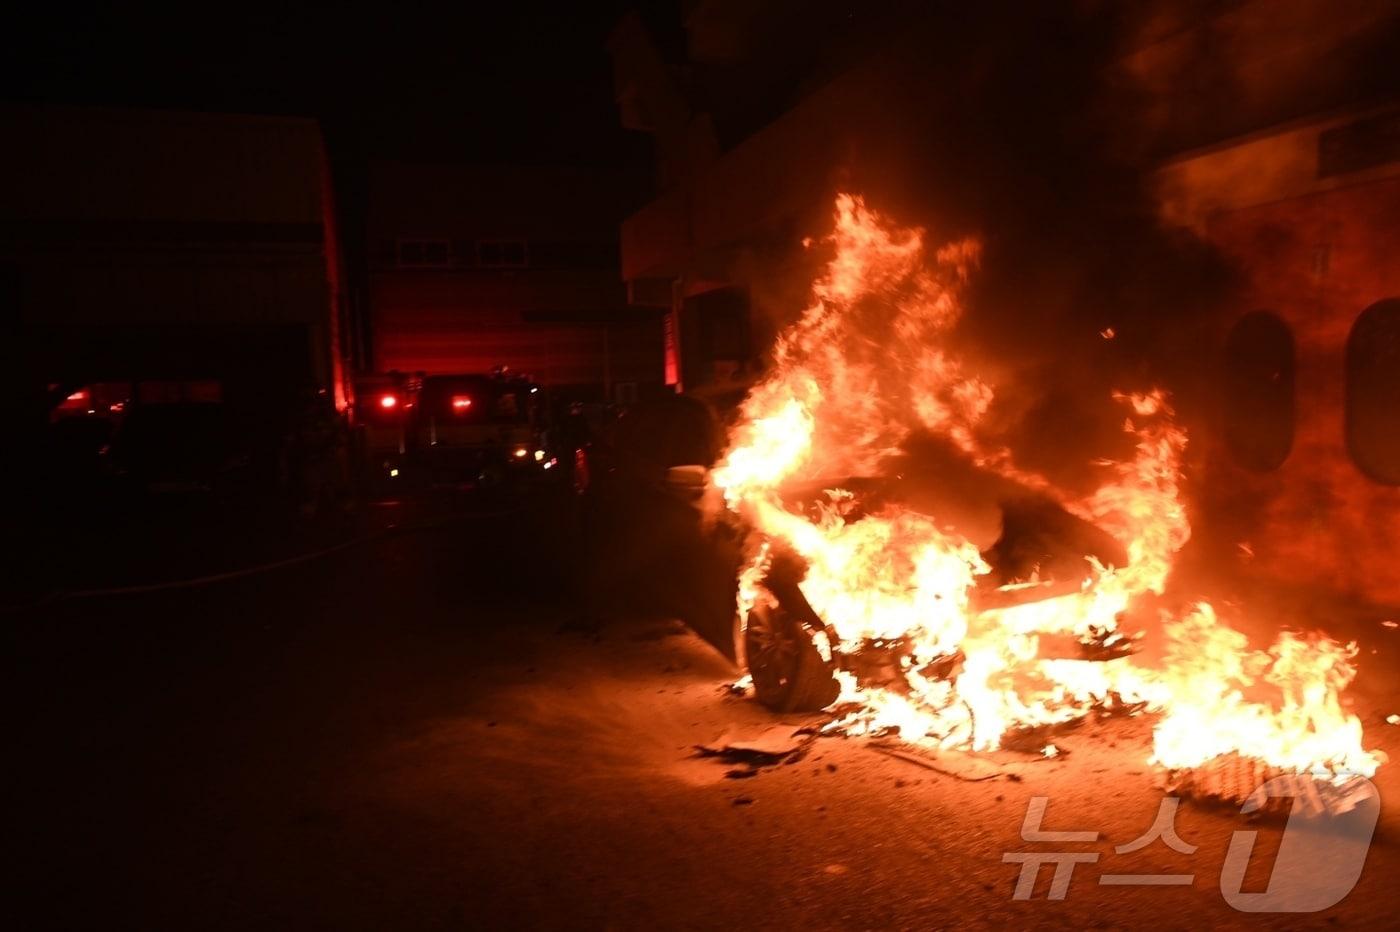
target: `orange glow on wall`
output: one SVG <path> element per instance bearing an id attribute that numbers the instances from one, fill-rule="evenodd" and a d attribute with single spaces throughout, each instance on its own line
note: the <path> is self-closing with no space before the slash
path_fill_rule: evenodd
<path id="1" fill-rule="evenodd" d="M 677 390 L 681 390 L 679 340 L 677 314 L 673 309 L 663 319 L 664 375 L 664 381 L 666 385 L 675 386 Z"/>

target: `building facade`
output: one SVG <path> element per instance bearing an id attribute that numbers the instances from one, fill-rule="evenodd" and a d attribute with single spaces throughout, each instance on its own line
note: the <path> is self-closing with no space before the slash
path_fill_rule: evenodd
<path id="1" fill-rule="evenodd" d="M 661 381 L 660 313 L 633 314 L 626 306 L 626 290 L 618 275 L 616 218 L 621 212 L 618 193 L 607 179 L 585 169 L 381 163 L 372 167 L 369 206 L 369 269 L 373 370 L 436 374 L 484 373 L 501 366 L 584 397 L 625 401 Z"/>
<path id="2" fill-rule="evenodd" d="M 353 364 L 335 219 L 321 131 L 315 120 L 292 117 L 99 108 L 15 106 L 0 107 L 0 130 L 7 142 L 0 154 L 0 319 L 18 356 L 4 367 L 6 404 L 96 382 L 150 379 L 214 379 L 223 381 L 234 398 L 283 407 L 309 389 L 332 395 L 342 407 L 348 401 L 345 374 Z M 24 404 L 43 417 L 44 404 Z"/>

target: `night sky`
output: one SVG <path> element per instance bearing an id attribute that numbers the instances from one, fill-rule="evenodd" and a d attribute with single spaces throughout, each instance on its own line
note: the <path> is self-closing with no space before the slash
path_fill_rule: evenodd
<path id="1" fill-rule="evenodd" d="M 614 103 L 607 36 L 620 16 L 638 4 L 625 0 L 578 4 L 457 4 L 321 8 L 289 4 L 273 7 L 188 5 L 153 11 L 118 5 L 49 5 L 12 17 L 0 33 L 0 101 L 298 115 L 318 118 L 327 141 L 352 301 L 358 303 L 366 285 L 366 231 L 369 164 L 380 159 L 420 162 L 577 165 L 597 168 L 597 183 L 616 189 L 617 222 L 652 195 L 651 139 L 621 127 Z M 679 34 L 679 3 L 661 3 L 643 12 L 652 31 L 662 39 Z"/>
<path id="2" fill-rule="evenodd" d="M 52 4 L 8 23 L 0 47 L 0 99 L 311 115 L 322 119 L 336 143 L 369 156 L 413 160 L 614 165 L 645 151 L 645 142 L 622 131 L 613 106 L 606 38 L 610 28 L 630 4 L 605 2 L 550 6 L 463 3 L 431 7 L 382 5 L 369 11 L 306 8 L 290 4 L 268 9 L 187 5 L 175 13 L 133 10 L 122 4 L 98 8 Z"/>

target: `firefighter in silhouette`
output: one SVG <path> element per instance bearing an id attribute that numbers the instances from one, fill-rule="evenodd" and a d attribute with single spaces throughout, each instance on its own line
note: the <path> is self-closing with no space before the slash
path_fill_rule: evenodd
<path id="1" fill-rule="evenodd" d="M 328 514 L 349 504 L 348 437 L 345 424 L 325 390 L 313 390 L 305 393 L 293 427 L 290 447 L 289 468 L 298 509 L 304 517 L 312 518 Z"/>

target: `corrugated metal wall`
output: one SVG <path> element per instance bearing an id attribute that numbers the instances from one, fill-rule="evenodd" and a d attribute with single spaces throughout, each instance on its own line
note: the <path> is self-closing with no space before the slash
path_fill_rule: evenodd
<path id="1" fill-rule="evenodd" d="M 380 270 L 373 275 L 372 302 L 376 369 L 446 374 L 484 372 L 502 364 L 527 373 L 550 385 L 661 381 L 661 325 L 658 313 L 625 307 L 621 287 L 612 271 L 523 269 L 438 271 Z"/>
<path id="2" fill-rule="evenodd" d="M 502 364 L 551 385 L 661 381 L 660 320 L 643 318 L 622 323 L 540 323 L 523 321 L 517 315 L 500 315 L 488 320 L 478 315 L 469 319 L 452 309 L 391 310 L 376 319 L 376 341 L 381 369 L 445 374 L 486 372 Z"/>
<path id="3" fill-rule="evenodd" d="M 385 163 L 372 166 L 368 225 L 373 369 L 446 374 L 481 373 L 503 364 L 552 385 L 589 386 L 588 393 L 625 383 L 662 383 L 661 324 L 657 310 L 629 308 L 618 268 L 617 235 L 619 178 L 593 168 Z M 514 259 L 501 250 L 507 241 L 515 248 Z"/>

